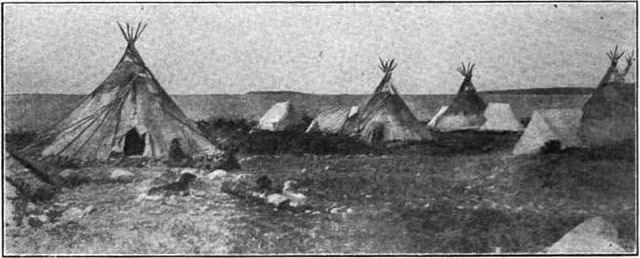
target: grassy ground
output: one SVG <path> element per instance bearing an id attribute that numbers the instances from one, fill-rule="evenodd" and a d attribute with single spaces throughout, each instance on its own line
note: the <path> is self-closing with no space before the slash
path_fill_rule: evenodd
<path id="1" fill-rule="evenodd" d="M 8 253 L 171 253 L 175 254 L 234 253 L 393 253 L 510 252 L 525 253 L 540 252 L 585 219 L 594 216 L 603 216 L 617 227 L 622 245 L 630 251 L 635 249 L 635 200 L 636 178 L 633 143 L 595 150 L 576 150 L 530 157 L 515 157 L 508 155 L 518 135 L 476 135 L 462 132 L 437 136 L 439 141 L 399 147 L 395 146 L 382 153 L 368 151 L 358 154 L 293 154 L 294 149 L 283 149 L 275 154 L 252 153 L 246 149 L 239 154 L 242 170 L 232 173 L 249 173 L 255 175 L 268 175 L 280 186 L 284 180 L 296 179 L 315 208 L 306 214 L 272 209 L 250 200 L 240 199 L 218 192 L 218 182 L 199 180 L 194 188 L 206 194 L 157 201 L 135 202 L 140 186 L 146 181 L 164 174 L 176 174 L 175 170 L 158 165 L 151 167 L 130 167 L 138 176 L 131 182 L 113 182 L 87 183 L 64 189 L 51 201 L 37 204 L 54 210 L 61 205 L 84 208 L 92 204 L 96 209 L 77 221 L 50 223 L 38 228 L 16 227 L 7 229 L 6 247 Z"/>

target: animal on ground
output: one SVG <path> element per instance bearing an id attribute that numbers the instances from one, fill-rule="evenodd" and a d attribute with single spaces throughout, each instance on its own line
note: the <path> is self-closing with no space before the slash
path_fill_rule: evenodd
<path id="1" fill-rule="evenodd" d="M 183 173 L 176 183 L 175 182 L 160 186 L 152 188 L 148 191 L 148 195 L 162 195 L 166 196 L 175 195 L 182 195 L 184 196 L 189 194 L 189 185 L 198 177 L 190 173 Z"/>

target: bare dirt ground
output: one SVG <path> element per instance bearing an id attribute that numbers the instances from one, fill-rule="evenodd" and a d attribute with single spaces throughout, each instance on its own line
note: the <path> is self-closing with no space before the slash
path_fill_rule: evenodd
<path id="1" fill-rule="evenodd" d="M 64 189 L 51 201 L 36 204 L 40 207 L 94 207 L 93 211 L 74 221 L 54 221 L 39 227 L 18 226 L 6 229 L 5 246 L 7 254 L 40 254 L 142 254 L 317 253 L 485 253 L 500 252 L 533 253 L 541 252 L 586 218 L 602 216 L 612 222 L 618 230 L 622 245 L 629 251 L 635 251 L 636 185 L 634 144 L 601 150 L 579 150 L 529 157 L 512 157 L 509 148 L 469 154 L 437 154 L 421 151 L 419 146 L 412 149 L 410 154 L 400 152 L 382 155 L 357 154 L 351 155 L 240 155 L 242 169 L 229 174 L 248 173 L 254 175 L 269 175 L 278 185 L 289 178 L 297 180 L 314 207 L 311 211 L 298 213 L 274 209 L 251 200 L 242 199 L 219 192 L 219 181 L 199 178 L 194 187 L 196 194 L 153 201 L 136 202 L 141 185 L 158 176 L 175 171 L 165 167 L 129 167 L 137 175 L 132 182 L 110 183 L 87 183 Z"/>

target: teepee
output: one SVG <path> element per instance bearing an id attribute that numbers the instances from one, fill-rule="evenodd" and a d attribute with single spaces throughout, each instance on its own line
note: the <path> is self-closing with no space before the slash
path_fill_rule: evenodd
<path id="1" fill-rule="evenodd" d="M 636 83 L 625 83 L 625 78 L 632 65 L 633 59 L 633 52 L 628 56 L 626 68 L 622 71 L 618 71 L 617 66 L 617 62 L 625 52 L 618 53 L 617 45 L 614 50 L 607 53 L 611 63 L 605 75 L 588 101 L 584 104 L 579 135 L 586 145 L 593 146 L 598 146 L 610 144 L 622 141 L 628 139 L 633 139 L 636 135 L 636 120 L 637 118 L 635 98 L 636 94 Z"/>
<path id="2" fill-rule="evenodd" d="M 358 135 L 361 139 L 370 143 L 388 141 L 412 141 L 431 140 L 432 136 L 426 127 L 420 123 L 400 96 L 392 81 L 392 72 L 397 66 L 393 60 L 385 62 L 380 58 L 381 63 L 380 68 L 384 73 L 384 77 L 376 88 L 373 94 L 361 108 L 356 116 L 352 119 L 348 120 L 343 130 Z"/>
<path id="3" fill-rule="evenodd" d="M 146 27 L 139 24 L 135 29 L 127 24 L 126 30 L 118 24 L 127 44 L 124 54 L 116 66 L 103 82 L 91 93 L 83 99 L 78 106 L 43 137 L 26 149 L 45 143 L 41 155 L 46 157 L 50 156 L 83 161 L 106 160 L 112 155 L 139 155 L 151 157 L 166 157 L 172 140 L 178 140 L 184 153 L 190 155 L 221 155 L 221 151 L 205 138 L 197 128 L 195 123 L 186 116 L 160 85 L 144 62 L 134 45 Z"/>
<path id="4" fill-rule="evenodd" d="M 520 131 L 524 130 L 524 128 L 513 112 L 510 104 L 506 103 L 488 103 L 483 115 L 486 120 L 484 124 L 480 128 L 480 130 L 485 131 Z"/>
<path id="5" fill-rule="evenodd" d="M 312 132 L 339 133 L 343 128 L 348 119 L 353 118 L 357 114 L 358 110 L 358 106 L 344 107 L 335 106 L 326 109 L 322 112 L 313 120 L 309 126 L 306 131 L 307 133 Z"/>
<path id="6" fill-rule="evenodd" d="M 582 115 L 582 110 L 578 109 L 547 109 L 543 110 L 535 110 L 527 127 L 513 150 L 513 155 L 532 154 L 539 153 L 546 144 L 552 141 L 560 142 L 560 149 L 572 147 L 581 147 L 582 143 L 577 133 L 580 125 L 580 119 Z"/>
<path id="7" fill-rule="evenodd" d="M 430 124 L 433 129 L 441 131 L 449 131 L 471 129 L 478 129 L 485 121 L 483 113 L 487 105 L 480 97 L 477 93 L 472 81 L 472 74 L 475 64 L 469 64 L 465 67 L 464 62 L 461 67 L 456 70 L 465 77 L 454 99 L 445 111 L 439 116 L 435 117 Z"/>
<path id="8" fill-rule="evenodd" d="M 289 130 L 299 125 L 304 124 L 304 122 L 301 115 L 296 111 L 291 103 L 287 101 L 288 102 L 280 102 L 275 104 L 260 118 L 258 123 L 257 128 L 261 130 L 272 131 L 284 131 Z"/>

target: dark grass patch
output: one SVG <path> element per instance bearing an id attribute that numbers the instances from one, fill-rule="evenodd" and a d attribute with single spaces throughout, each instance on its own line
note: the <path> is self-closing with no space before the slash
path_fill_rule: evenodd
<path id="1" fill-rule="evenodd" d="M 330 134 L 317 132 L 305 133 L 303 128 L 279 132 L 252 130 L 255 126 L 255 122 L 241 119 L 213 119 L 209 121 L 199 121 L 198 125 L 207 138 L 222 148 L 229 150 L 236 150 L 242 154 L 300 154 L 305 153 L 321 155 L 337 154 L 341 155 L 360 154 L 372 154 L 376 155 L 393 154 L 406 154 L 415 153 L 435 155 L 464 155 L 484 153 L 492 151 L 510 149 L 517 141 L 521 133 L 505 132 L 492 132 L 462 131 L 442 133 L 438 132 L 432 132 L 435 139 L 431 141 L 387 142 L 375 144 L 369 144 L 357 138 L 341 134 Z"/>
<path id="2" fill-rule="evenodd" d="M 7 149 L 16 150 L 22 149 L 35 140 L 39 136 L 35 131 L 21 130 L 16 130 L 5 133 L 4 137 L 6 146 Z"/>
<path id="3" fill-rule="evenodd" d="M 427 209 L 404 210 L 401 215 L 406 222 L 406 228 L 413 241 L 411 252 L 442 253 L 493 253 L 499 249 L 503 252 L 521 252 L 529 253 L 542 252 L 544 248 L 549 246 L 559 239 L 567 232 L 585 219 L 584 215 L 565 216 L 527 212 L 510 213 L 494 209 L 480 209 L 476 210 L 464 209 L 458 209 L 452 205 L 446 203 L 436 204 Z"/>

